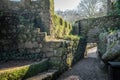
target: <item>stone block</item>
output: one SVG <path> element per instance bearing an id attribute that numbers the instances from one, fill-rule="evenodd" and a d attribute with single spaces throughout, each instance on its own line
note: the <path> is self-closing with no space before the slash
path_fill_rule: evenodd
<path id="1" fill-rule="evenodd" d="M 49 52 L 53 52 L 54 50 L 54 49 L 47 46 L 45 46 L 44 49 L 44 51 Z"/>
<path id="2" fill-rule="evenodd" d="M 25 44 L 23 43 L 19 44 L 18 43 L 18 48 L 24 48 L 25 46 Z"/>
<path id="3" fill-rule="evenodd" d="M 47 58 L 53 57 L 54 56 L 54 52 L 47 52 L 46 55 Z"/>
<path id="4" fill-rule="evenodd" d="M 33 46 L 32 42 L 26 42 L 25 44 L 25 48 L 33 48 Z"/>
<path id="5" fill-rule="evenodd" d="M 60 58 L 56 57 L 51 57 L 49 61 L 51 65 L 53 68 L 58 68 L 62 66 L 60 66 L 62 63 L 61 64 L 62 60 Z"/>
<path id="6" fill-rule="evenodd" d="M 39 45 L 40 49 L 41 48 L 43 47 L 41 42 Z"/>
<path id="7" fill-rule="evenodd" d="M 38 42 L 33 42 L 32 45 L 33 43 L 33 48 L 38 48 L 39 46 Z"/>
<path id="8" fill-rule="evenodd" d="M 41 49 L 37 49 L 36 48 L 35 53 L 40 53 Z"/>
<path id="9" fill-rule="evenodd" d="M 64 53 L 65 49 L 64 48 L 60 48 L 56 50 L 56 54 L 55 52 L 54 54 L 54 56 L 56 56 L 61 57 Z M 54 53 L 55 51 L 54 49 Z"/>

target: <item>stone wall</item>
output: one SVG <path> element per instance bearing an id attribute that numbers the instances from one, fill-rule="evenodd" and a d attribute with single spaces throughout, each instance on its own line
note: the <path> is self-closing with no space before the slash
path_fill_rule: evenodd
<path id="1" fill-rule="evenodd" d="M 0 16 L 1 22 L 0 26 L 2 26 L 4 27 L 1 27 L 0 34 L 1 38 L 0 39 L 0 59 L 1 61 L 16 60 L 36 60 L 38 61 L 44 58 L 48 58 L 50 63 L 50 66 L 48 67 L 55 68 L 62 70 L 66 68 L 67 67 L 69 67 L 74 63 L 78 61 L 80 57 L 79 56 L 80 54 L 76 52 L 78 45 L 78 41 L 72 42 L 74 41 L 64 41 L 66 40 L 58 41 L 47 41 L 46 38 L 47 34 L 44 32 L 40 32 L 40 28 L 36 28 L 31 25 L 33 24 L 29 24 L 29 26 L 26 25 L 28 25 L 27 22 L 21 21 L 23 20 L 27 21 L 27 19 L 23 19 L 26 16 L 20 16 L 23 17 L 23 18 L 19 18 L 17 13 L 9 12 L 4 12 L 4 15 Z M 7 17 L 6 15 L 7 13 Z M 13 23 L 15 24 L 12 24 Z"/>
<path id="2" fill-rule="evenodd" d="M 113 32 L 109 32 L 101 33 L 99 37 L 98 50 L 100 56 L 102 60 L 106 62 L 111 61 L 120 61 L 120 31 L 115 31 Z"/>
<path id="3" fill-rule="evenodd" d="M 53 0 L 39 0 L 35 1 L 23 0 L 21 2 L 17 1 L 2 0 L 0 3 L 0 40 L 0 60 L 5 60 L 3 61 L 10 60 L 40 60 L 44 57 L 43 54 L 42 49 L 45 42 L 46 33 L 43 32 L 47 32 L 47 34 L 49 34 L 51 29 L 50 29 L 52 25 L 51 22 L 51 13 L 54 11 Z"/>
<path id="4" fill-rule="evenodd" d="M 77 58 L 79 54 L 78 52 L 77 54 L 78 41 L 73 41 L 75 42 L 71 41 L 67 41 L 62 40 L 58 41 L 49 41 L 45 43 L 43 50 L 45 54 L 45 57 L 48 58 L 49 58 L 50 66 L 51 68 L 60 70 L 61 71 L 66 69 L 67 68 L 72 66 L 72 64 L 78 61 Z"/>
<path id="5" fill-rule="evenodd" d="M 19 17 L 25 17 L 23 18 L 27 19 L 25 23 L 27 24 L 31 24 L 31 22 L 34 26 L 35 27 L 40 28 L 41 30 L 41 32 L 48 32 L 46 33 L 50 34 L 50 30 L 52 26 L 51 21 L 51 13 L 55 12 L 54 11 L 54 5 L 53 7 L 54 1 L 52 0 L 38 0 L 34 1 L 26 0 L 16 1 L 4 0 L 6 1 L 2 1 L 0 4 L 1 4 L 0 9 L 1 10 L 11 11 L 14 12 L 19 13 Z"/>
<path id="6" fill-rule="evenodd" d="M 119 24 L 120 20 L 120 16 L 116 16 L 118 15 L 114 16 L 107 16 L 98 18 L 84 19 L 85 20 L 76 21 L 75 25 L 77 25 L 74 27 L 78 28 L 73 32 L 78 32 L 76 33 L 84 37 L 85 36 L 87 35 L 88 39 L 87 38 L 88 41 L 86 42 L 93 43 L 98 41 L 98 37 L 101 32 L 107 31 L 111 29 L 120 29 L 120 22 Z"/>
<path id="7" fill-rule="evenodd" d="M 9 60 L 41 60 L 42 58 L 42 54 L 41 50 L 44 43 L 44 38 L 45 40 L 46 33 L 42 32 L 40 32 L 40 28 L 34 28 L 32 24 L 28 24 L 27 21 L 29 19 L 25 19 L 26 16 L 20 16 L 18 13 L 9 11 L 4 11 L 0 17 L 0 37 L 1 35 L 0 42 L 0 58 L 1 62 L 3 59 L 4 61 Z"/>
<path id="8" fill-rule="evenodd" d="M 53 0 L 40 0 L 29 2 L 23 2 L 26 1 L 30 1 L 28 0 L 23 0 L 20 2 L 9 2 L 6 0 L 9 3 L 4 3 L 5 6 L 5 4 L 7 5 L 5 9 L 5 10 L 0 7 L 0 61 L 17 60 L 33 60 L 38 61 L 44 58 L 48 58 L 50 63 L 50 67 L 52 68 L 56 68 L 60 70 L 62 70 L 66 68 L 67 67 L 71 67 L 73 63 L 77 62 L 81 57 L 81 53 L 83 48 L 78 49 L 77 47 L 78 47 L 78 41 L 63 41 L 65 40 L 59 41 L 48 41 L 46 40 L 47 32 L 49 35 L 51 28 L 52 24 L 51 17 L 52 16 L 58 20 L 56 24 L 58 26 L 54 29 L 58 29 L 57 30 L 56 35 L 59 30 L 59 29 L 56 28 L 60 28 L 63 27 L 62 32 L 62 37 L 64 34 L 68 36 L 71 30 L 72 29 L 70 24 L 69 24 L 61 18 L 54 15 L 53 10 L 54 10 L 53 5 L 51 5 L 53 2 Z M 83 47 L 80 44 L 84 44 L 80 42 L 79 46 Z M 80 51 L 80 53 L 76 52 L 79 51 Z"/>

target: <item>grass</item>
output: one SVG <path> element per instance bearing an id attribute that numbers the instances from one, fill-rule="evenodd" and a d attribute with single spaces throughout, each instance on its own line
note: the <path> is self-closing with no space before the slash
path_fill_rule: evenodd
<path id="1" fill-rule="evenodd" d="M 48 67 L 47 64 L 47 60 L 43 60 L 43 61 L 28 65 L 20 67 L 7 69 L 8 70 L 1 70 L 0 73 L 0 80 L 19 80 L 26 79 L 27 78 L 35 75 L 48 69 L 46 68 Z"/>

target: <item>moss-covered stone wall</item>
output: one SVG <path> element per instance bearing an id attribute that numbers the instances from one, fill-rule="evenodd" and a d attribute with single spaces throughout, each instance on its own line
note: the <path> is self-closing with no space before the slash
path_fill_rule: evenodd
<path id="1" fill-rule="evenodd" d="M 31 64 L 19 67 L 14 68 L 10 68 L 6 70 L 1 70 L 0 73 L 0 80 L 25 80 L 25 79 L 36 75 L 41 72 L 46 71 L 48 68 L 48 61 L 49 60 L 45 59 L 40 62 L 38 62 Z"/>
<path id="2" fill-rule="evenodd" d="M 46 33 L 48 34 L 50 34 L 50 31 L 52 27 L 51 18 L 51 14 L 55 13 L 54 12 L 54 4 L 53 6 L 54 0 L 39 0 L 35 1 L 25 0 L 18 1 L 2 0 L 0 3 L 0 40 L 0 58 L 1 62 L 3 59 L 4 61 L 11 60 L 41 60 L 43 57 L 43 53 L 42 49 L 45 42 L 45 41 Z M 45 33 L 43 32 L 47 32 Z"/>
<path id="3" fill-rule="evenodd" d="M 115 31 L 114 30 L 111 32 L 106 32 L 100 33 L 99 37 L 98 50 L 100 57 L 104 62 L 113 61 L 120 61 L 120 31 L 119 30 Z"/>
<path id="4" fill-rule="evenodd" d="M 6 12 L 1 12 L 3 13 L 1 17 L 0 15 L 0 37 L 1 35 L 0 42 L 0 58 L 1 62 L 3 60 L 7 61 L 8 60 L 35 60 L 40 59 L 38 60 L 42 59 L 42 54 L 41 50 L 45 39 L 46 33 L 43 32 L 43 33 L 38 30 L 41 28 L 36 28 L 31 24 L 28 25 L 27 22 L 25 24 L 25 21 L 27 21 L 27 19 L 22 19 L 26 17 L 21 16 L 21 17 L 19 16 L 18 18 L 18 13 L 8 12 L 4 11 Z"/>
<path id="5" fill-rule="evenodd" d="M 54 0 L 38 0 L 34 1 L 28 0 L 15 1 L 5 0 L 6 1 L 1 1 L 0 5 L 1 5 L 0 9 L 1 13 L 3 10 L 10 11 L 14 12 L 12 11 L 19 13 L 20 18 L 22 16 L 26 17 L 24 18 L 28 20 L 24 23 L 29 24 L 34 24 L 34 27 L 36 27 L 40 28 L 42 32 L 47 32 L 49 35 L 50 33 L 51 28 L 50 30 L 51 26 L 52 28 L 51 19 L 51 15 L 54 14 Z"/>
<path id="6" fill-rule="evenodd" d="M 60 40 L 56 41 L 52 40 L 53 41 L 49 41 L 44 44 L 44 46 L 43 50 L 45 54 L 44 56 L 49 59 L 49 64 L 50 62 L 49 68 L 60 70 L 60 72 L 64 70 L 69 67 L 69 69 L 72 65 L 73 64 L 77 62 L 79 59 L 80 61 L 80 55 L 81 55 L 78 51 L 77 53 L 78 42 L 80 41 L 70 41 Z"/>
<path id="7" fill-rule="evenodd" d="M 74 33 L 79 35 L 83 37 L 86 41 L 87 42 L 83 42 L 83 46 L 87 47 L 86 46 L 86 43 L 96 43 L 98 44 L 98 48 L 99 56 L 105 61 L 109 61 L 113 59 L 114 58 L 115 61 L 115 56 L 112 57 L 113 58 L 108 57 L 109 55 L 110 57 L 109 53 L 112 54 L 112 53 L 108 52 L 107 53 L 108 49 L 107 51 L 108 46 L 107 48 L 108 45 L 106 37 L 110 35 L 107 33 L 114 31 L 115 29 L 115 31 L 120 29 L 120 16 L 118 15 L 115 16 L 106 16 L 98 18 L 85 19 L 77 21 L 76 21 L 75 25 L 74 25 L 76 29 L 74 29 Z M 82 54 L 82 59 L 84 56 L 84 51 Z M 84 48 L 80 46 L 79 45 L 79 49 L 80 47 L 84 49 L 86 48 Z M 107 59 L 106 56 L 104 55 L 108 55 L 107 56 Z M 99 37 L 100 35 L 100 39 Z M 113 55 L 114 53 L 113 51 Z M 115 55 L 117 55 L 116 53 Z M 114 36 L 115 38 L 115 35 Z M 81 40 L 80 41 L 81 43 Z"/>
<path id="8" fill-rule="evenodd" d="M 112 29 L 112 30 L 115 29 L 120 29 L 120 22 L 119 24 L 120 20 L 120 16 L 118 15 L 114 16 L 106 16 L 98 18 L 94 18 L 81 20 L 77 21 L 75 25 L 77 25 L 74 27 L 78 28 L 73 32 L 78 32 L 76 33 L 82 36 L 82 37 L 87 36 L 88 40 L 87 38 L 87 42 L 92 43 L 93 41 L 93 43 L 98 41 L 98 37 L 101 32 L 108 31 Z"/>

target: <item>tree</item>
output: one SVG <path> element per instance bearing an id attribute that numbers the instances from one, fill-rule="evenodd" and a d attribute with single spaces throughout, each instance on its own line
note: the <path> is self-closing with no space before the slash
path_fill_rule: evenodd
<path id="1" fill-rule="evenodd" d="M 88 18 L 92 17 L 96 17 L 99 16 L 100 14 L 101 17 L 101 13 L 103 16 L 105 14 L 107 10 L 106 11 L 107 5 L 106 4 L 106 0 L 81 0 L 81 1 L 78 6 L 77 9 L 79 14 L 83 16 Z M 99 14 L 99 15 L 98 15 L 98 14 Z"/>
<path id="2" fill-rule="evenodd" d="M 80 14 L 79 16 L 76 10 L 72 10 L 60 11 L 61 10 L 55 12 L 67 21 L 72 23 L 78 20 L 79 20 L 80 16 Z"/>

